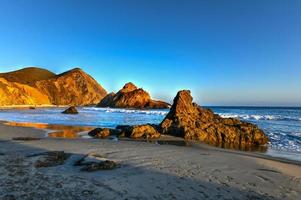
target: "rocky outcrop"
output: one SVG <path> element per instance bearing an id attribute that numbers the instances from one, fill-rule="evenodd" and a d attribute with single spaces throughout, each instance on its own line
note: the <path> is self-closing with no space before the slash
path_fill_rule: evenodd
<path id="1" fill-rule="evenodd" d="M 108 94 L 101 100 L 101 104 L 100 102 L 97 106 L 102 107 L 110 107 L 113 101 L 115 94 L 116 93 L 112 92 Z"/>
<path id="2" fill-rule="evenodd" d="M 43 69 L 31 67 L 16 71 L 5 73 L 0 73 L 0 106 L 21 105 L 41 105 L 45 104 L 64 105 L 86 105 L 97 104 L 106 95 L 106 91 L 90 76 L 78 68 L 76 68 L 67 72 L 57 75 L 47 70 Z"/>
<path id="3" fill-rule="evenodd" d="M 208 109 L 200 107 L 194 103 L 189 90 L 178 91 L 177 95 L 174 99 L 174 101 L 170 111 L 160 125 L 162 133 L 182 137 L 188 140 L 197 140 L 219 146 L 223 146 L 231 148 L 238 148 L 242 149 L 265 144 L 269 141 L 265 133 L 255 125 L 232 118 L 223 118 Z"/>
<path id="4" fill-rule="evenodd" d="M 50 79 L 35 82 L 35 87 L 44 94 L 48 96 L 52 104 L 59 105 L 87 105 L 96 104 L 106 95 L 106 91 L 90 76 L 78 68 L 74 69 L 56 76 Z"/>
<path id="5" fill-rule="evenodd" d="M 124 87 L 115 94 L 113 93 L 108 94 L 107 96 L 103 98 L 97 106 L 100 107 L 104 107 L 123 108 L 139 108 L 160 109 L 169 108 L 169 104 L 162 101 L 158 101 L 152 100 L 148 92 L 145 91 L 141 88 L 137 88 L 132 82 L 125 84 Z"/>
<path id="6" fill-rule="evenodd" d="M 120 131 L 116 129 L 102 128 L 96 128 L 92 130 L 87 134 L 90 136 L 94 138 L 99 138 L 103 139 L 109 137 L 111 135 L 117 135 L 121 132 Z"/>
<path id="7" fill-rule="evenodd" d="M 78 112 L 76 108 L 77 107 L 72 106 L 66 109 L 66 110 L 61 113 L 65 114 L 78 114 Z"/>
<path id="8" fill-rule="evenodd" d="M 161 134 L 158 131 L 155 127 L 149 124 L 144 125 L 126 126 L 119 126 L 116 128 L 121 130 L 121 133 L 119 134 L 135 139 L 141 138 L 150 139 L 159 138 Z"/>

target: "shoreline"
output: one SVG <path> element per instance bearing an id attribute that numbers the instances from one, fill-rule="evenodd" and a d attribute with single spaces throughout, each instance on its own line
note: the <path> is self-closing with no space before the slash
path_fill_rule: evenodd
<path id="1" fill-rule="evenodd" d="M 253 157 L 259 158 L 286 163 L 289 164 L 293 164 L 301 166 L 301 159 L 290 159 L 284 155 L 291 154 L 298 154 L 298 152 L 286 152 L 274 150 L 267 147 L 265 151 L 255 150 L 246 150 L 232 149 L 213 146 L 202 142 L 194 141 L 187 141 L 182 138 L 177 137 L 168 135 L 161 135 L 160 139 L 148 139 L 150 140 L 143 139 L 117 138 L 118 142 L 126 142 L 128 141 L 149 143 L 163 145 L 184 146 L 188 148 L 192 148 L 207 149 L 224 152 Z M 88 131 L 93 129 L 97 127 L 87 126 L 68 125 L 56 124 L 45 124 L 41 123 L 25 122 L 24 123 L 20 122 L 0 121 L 0 125 L 16 127 L 25 127 L 43 131 L 44 133 L 42 138 L 50 138 L 73 139 L 94 139 L 87 135 Z M 103 140 L 111 140 L 109 139 L 100 139 Z"/>
<path id="2" fill-rule="evenodd" d="M 29 195 L 37 200 L 41 195 L 47 199 L 73 199 L 77 196 L 77 199 L 137 199 L 185 199 L 200 198 L 215 199 L 219 198 L 230 199 L 236 198 L 241 199 L 297 199 L 301 192 L 301 166 L 281 159 L 277 160 L 247 152 L 242 152 L 218 148 L 205 145 L 188 147 L 171 145 L 160 145 L 146 142 L 128 141 L 117 141 L 110 140 L 77 138 L 73 139 L 55 138 L 45 138 L 33 141 L 16 141 L 11 138 L 23 136 L 39 137 L 45 134 L 45 130 L 28 127 L 7 126 L 0 122 L 0 141 L 1 145 L 0 156 L 0 180 L 2 187 L 0 187 L 0 196 L 12 194 L 18 199 L 26 199 L 27 190 L 32 190 L 32 185 L 40 185 Z M 77 159 L 89 153 L 97 153 L 108 159 L 115 161 L 120 167 L 108 171 L 82 172 L 73 164 Z M 34 163 L 37 158 L 28 156 L 46 151 L 64 151 L 71 154 L 70 158 L 62 165 L 40 169 L 34 167 Z M 9 185 L 12 180 L 15 185 Z"/>

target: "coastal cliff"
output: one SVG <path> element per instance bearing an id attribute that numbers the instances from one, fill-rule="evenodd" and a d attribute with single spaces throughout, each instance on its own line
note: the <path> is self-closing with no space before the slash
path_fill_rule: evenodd
<path id="1" fill-rule="evenodd" d="M 130 82 L 125 84 L 123 88 L 116 93 L 117 94 L 111 93 L 109 94 L 101 100 L 97 106 L 100 107 L 124 108 L 141 108 L 156 109 L 160 109 L 169 108 L 170 106 L 168 103 L 161 101 L 152 100 L 149 93 L 142 89 L 137 87 L 132 83 Z"/>
<path id="2" fill-rule="evenodd" d="M 47 70 L 33 67 L 26 68 L 17 71 L 5 73 L 0 73 L 0 106 L 23 105 L 43 105 L 47 104 L 60 105 L 87 105 L 96 104 L 107 94 L 105 90 L 97 81 L 80 69 L 76 68 L 61 74 L 57 75 Z"/>

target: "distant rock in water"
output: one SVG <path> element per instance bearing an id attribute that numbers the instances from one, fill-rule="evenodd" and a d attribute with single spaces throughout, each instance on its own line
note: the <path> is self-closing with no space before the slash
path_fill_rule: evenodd
<path id="1" fill-rule="evenodd" d="M 203 108 L 194 103 L 189 90 L 182 90 L 184 91 L 179 91 L 175 98 L 170 111 L 160 125 L 162 133 L 182 137 L 188 140 L 199 140 L 210 144 L 232 148 L 246 149 L 253 146 L 263 145 L 267 143 L 268 139 L 264 132 L 255 125 L 232 118 L 223 118 L 218 115 L 213 113 L 210 109 Z"/>
<path id="2" fill-rule="evenodd" d="M 32 67 L 6 73 L 0 73 L 0 106 L 21 105 L 43 105 L 47 104 L 62 105 L 96 105 L 107 93 L 93 78 L 78 68 L 66 72 L 61 74 L 57 75 L 47 70 L 33 67 Z"/>
<path id="3" fill-rule="evenodd" d="M 66 109 L 66 110 L 61 113 L 65 114 L 78 114 L 78 112 L 75 106 L 72 106 Z"/>
<path id="4" fill-rule="evenodd" d="M 158 101 L 152 100 L 148 92 L 144 91 L 142 88 L 137 88 L 133 83 L 129 82 L 129 83 L 125 84 L 123 88 L 116 93 L 117 94 L 111 93 L 109 94 L 101 100 L 97 106 L 100 107 L 124 108 L 137 108 L 141 109 L 145 108 L 154 109 L 160 109 L 169 108 L 170 106 L 169 104 L 162 101 Z"/>

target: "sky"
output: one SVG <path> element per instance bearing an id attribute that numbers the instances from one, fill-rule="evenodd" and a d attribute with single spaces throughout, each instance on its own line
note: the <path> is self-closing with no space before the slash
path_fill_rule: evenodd
<path id="1" fill-rule="evenodd" d="M 301 106 L 301 1 L 295 0 L 159 0 L 0 0 L 0 72 L 10 71 L 29 66 L 36 66 L 60 73 L 75 67 L 80 67 L 95 78 L 108 92 L 117 91 L 127 82 L 131 81 L 150 92 L 153 98 L 171 102 L 179 89 L 190 89 L 195 101 L 201 105 L 290 106 Z"/>

